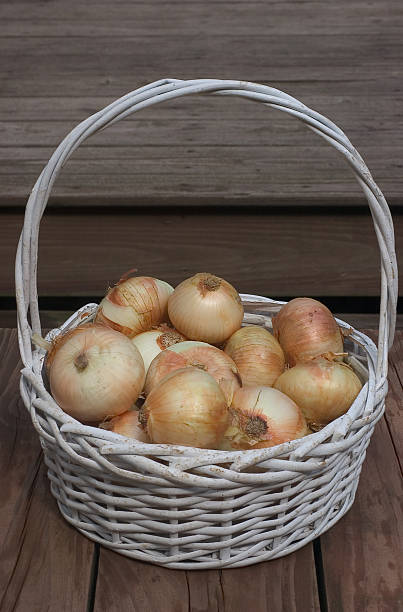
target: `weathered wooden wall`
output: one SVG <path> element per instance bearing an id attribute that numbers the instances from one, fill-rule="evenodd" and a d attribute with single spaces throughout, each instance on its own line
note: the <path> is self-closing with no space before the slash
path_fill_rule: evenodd
<path id="1" fill-rule="evenodd" d="M 183 99 L 147 109 L 94 136 L 75 152 L 56 183 L 48 206 L 59 215 L 45 217 L 41 238 L 39 293 L 44 296 L 98 296 L 128 268 L 166 277 L 174 283 L 197 270 L 208 269 L 231 279 L 240 290 L 281 297 L 305 294 L 332 297 L 377 297 L 379 284 L 379 259 L 366 201 L 348 166 L 333 149 L 303 125 L 283 113 L 242 100 L 203 96 Z M 363 155 L 394 211 L 398 243 L 402 243 L 402 118 L 403 86 L 401 77 L 403 5 L 392 0 L 376 3 L 360 0 L 335 2 L 217 1 L 133 2 L 95 0 L 91 3 L 57 0 L 25 2 L 17 1 L 0 5 L 0 227 L 0 308 L 10 310 L 13 291 L 13 260 L 23 207 L 34 182 L 60 140 L 78 122 L 130 90 L 161 77 L 193 78 L 204 77 L 237 78 L 270 84 L 292 94 L 339 124 Z M 368 300 L 358 311 L 371 310 Z"/>

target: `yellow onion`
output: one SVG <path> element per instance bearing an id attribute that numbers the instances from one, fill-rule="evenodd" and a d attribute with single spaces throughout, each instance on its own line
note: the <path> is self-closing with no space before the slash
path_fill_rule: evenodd
<path id="1" fill-rule="evenodd" d="M 110 289 L 99 305 L 94 321 L 110 327 L 131 338 L 142 332 L 149 330 L 163 321 L 167 320 L 167 301 L 173 291 L 173 287 L 164 281 L 150 277 L 133 277 L 119 281 L 117 285 Z"/>
<path id="2" fill-rule="evenodd" d="M 304 417 L 300 408 L 294 401 L 279 391 L 271 387 L 258 386 L 254 387 L 243 387 L 235 393 L 230 410 L 230 422 L 219 447 L 223 450 L 240 449 L 254 449 L 270 447 L 307 435 L 309 431 Z"/>
<path id="3" fill-rule="evenodd" d="M 140 353 L 128 338 L 116 331 L 101 325 L 91 324 L 84 324 L 56 338 L 48 353 L 46 364 L 52 396 L 65 412 L 83 422 L 98 422 L 108 416 L 114 416 L 130 409 L 141 393 L 145 378 L 144 364 Z"/>
<path id="4" fill-rule="evenodd" d="M 272 386 L 280 374 L 284 371 L 285 365 L 285 359 L 283 351 L 279 343 L 269 331 L 262 327 L 258 326 L 245 326 L 235 332 L 228 340 L 225 346 L 224 350 L 234 361 L 238 369 L 242 382 L 242 386 Z"/>
<path id="5" fill-rule="evenodd" d="M 228 406 L 230 405 L 234 393 L 241 385 L 237 368 L 232 359 L 221 350 L 213 346 L 206 343 L 193 341 L 186 341 L 171 346 L 166 350 L 162 352 L 152 361 L 147 374 L 144 389 L 146 395 L 168 374 L 175 370 L 186 367 L 193 367 L 198 368 L 207 372 L 214 378 L 221 388 L 226 398 Z"/>
<path id="6" fill-rule="evenodd" d="M 358 377 L 349 365 L 319 357 L 303 363 L 298 364 L 283 373 L 277 380 L 274 386 L 294 400 L 301 408 L 310 427 L 315 430 L 320 428 L 342 415 L 348 410 L 361 389 L 362 385 Z"/>
<path id="7" fill-rule="evenodd" d="M 336 359 L 338 354 L 343 353 L 343 337 L 341 331 L 329 309 L 319 301 L 306 297 L 296 298 L 284 305 L 272 321 L 274 334 L 284 351 L 287 363 L 291 366 L 298 362 L 327 353 L 333 353 Z"/>
<path id="8" fill-rule="evenodd" d="M 182 445 L 213 449 L 217 447 L 227 426 L 228 418 L 228 408 L 224 394 L 212 376 L 205 371 L 195 368 L 183 368 L 170 373 L 151 391 L 140 410 L 139 417 L 141 422 L 152 442 Z"/>
<path id="9" fill-rule="evenodd" d="M 208 273 L 199 273 L 185 280 L 177 286 L 168 301 L 168 307 L 169 317 L 175 328 L 192 340 L 196 340 L 218 345 L 223 342 L 240 327 L 243 319 L 243 308 L 239 294 L 232 285 L 223 279 Z"/>
<path id="10" fill-rule="evenodd" d="M 127 437 L 132 438 L 144 443 L 150 443 L 150 439 L 140 424 L 137 410 L 130 410 L 115 417 L 108 421 L 101 423 L 99 427 Z"/>
<path id="11" fill-rule="evenodd" d="M 138 349 L 143 359 L 146 375 L 153 359 L 161 352 L 167 348 L 177 343 L 182 342 L 187 339 L 183 335 L 173 329 L 167 329 L 167 331 L 157 330 L 152 330 L 144 332 L 135 336 L 131 341 Z"/>

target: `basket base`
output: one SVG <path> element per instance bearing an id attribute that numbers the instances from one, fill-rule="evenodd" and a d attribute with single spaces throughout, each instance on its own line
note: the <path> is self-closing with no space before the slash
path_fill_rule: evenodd
<path id="1" fill-rule="evenodd" d="M 65 520 L 90 540 L 126 557 L 171 569 L 195 570 L 237 568 L 244 567 L 283 557 L 288 555 L 302 548 L 334 526 L 350 509 L 354 501 L 358 483 L 358 479 L 356 485 L 346 497 L 342 505 L 331 508 L 323 517 L 318 525 L 300 534 L 296 531 L 286 538 L 277 538 L 271 542 L 278 541 L 274 545 L 270 543 L 257 552 L 254 547 L 237 553 L 235 557 L 230 557 L 226 559 L 220 559 L 218 552 L 212 554 L 210 561 L 176 561 L 174 556 L 156 555 L 151 551 L 135 549 L 135 545 L 109 541 L 100 535 L 96 530 L 93 523 L 86 528 L 77 524 L 85 525 L 84 517 L 74 517 L 68 512 L 68 507 L 63 504 L 53 490 L 53 482 L 51 486 L 52 492 L 55 495 L 60 512 Z"/>

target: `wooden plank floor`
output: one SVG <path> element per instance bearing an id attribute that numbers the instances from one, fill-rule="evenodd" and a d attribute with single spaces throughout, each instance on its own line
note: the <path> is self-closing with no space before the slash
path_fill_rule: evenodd
<path id="1" fill-rule="evenodd" d="M 29 610 L 35 611 L 54 610 L 85 612 L 89 593 L 94 546 L 61 518 L 56 505 L 50 494 L 39 441 L 29 416 L 19 396 L 19 374 L 21 367 L 15 330 L 0 330 L 0 378 L 2 385 L 0 392 L 0 488 L 1 492 L 0 511 L 0 611 L 18 610 L 22 612 Z"/>
<path id="2" fill-rule="evenodd" d="M 2 556 L 0 562 L 0 609 L 6 611 L 77 610 L 163 612 L 242 612 L 251 609 L 261 612 L 293 611 L 297 612 L 314 611 L 395 612 L 403 607 L 403 582 L 399 557 L 402 543 L 401 474 L 397 453 L 403 427 L 402 419 L 396 409 L 403 397 L 402 330 L 398 334 L 390 359 L 390 390 L 387 400 L 386 415 L 377 426 L 370 444 L 353 507 L 343 519 L 314 543 L 287 557 L 247 568 L 233 570 L 189 572 L 165 569 L 131 560 L 93 544 L 64 521 L 50 493 L 37 436 L 19 397 L 18 383 L 20 367 L 16 331 L 2 329 L 0 333 L 0 377 L 4 384 L 0 391 L 0 489 L 2 493 L 0 508 L 0 531 Z"/>

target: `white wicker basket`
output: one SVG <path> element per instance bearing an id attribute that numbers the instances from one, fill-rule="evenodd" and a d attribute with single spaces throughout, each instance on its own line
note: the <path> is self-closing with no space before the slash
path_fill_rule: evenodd
<path id="1" fill-rule="evenodd" d="M 241 81 L 164 79 L 128 94 L 79 124 L 60 144 L 36 182 L 28 201 L 16 259 L 16 293 L 18 308 L 18 332 L 22 361 L 21 394 L 41 441 L 53 494 L 65 519 L 89 538 L 127 556 L 174 568 L 189 569 L 239 567 L 282 556 L 298 549 L 328 529 L 345 514 L 353 502 L 362 464 L 374 426 L 383 414 L 387 383 L 388 350 L 393 340 L 397 297 L 397 272 L 392 219 L 386 202 L 360 156 L 340 129 L 328 120 L 285 93 L 269 87 Z M 364 192 L 371 210 L 381 255 L 381 294 L 378 350 L 368 337 L 352 329 L 348 339 L 352 365 L 366 383 L 347 413 L 317 433 L 273 448 L 233 452 L 216 451 L 166 445 L 148 445 L 99 429 L 82 425 L 62 411 L 47 390 L 42 377 L 43 351 L 31 347 L 31 333 L 41 333 L 37 296 L 36 274 L 39 224 L 55 179 L 72 152 L 90 135 L 142 108 L 188 94 L 206 94 L 243 97 L 289 113 L 304 122 L 345 156 Z M 271 327 L 271 313 L 279 309 L 279 303 L 259 296 L 243 295 L 247 320 Z M 90 304 L 81 309 L 62 326 L 61 330 L 77 325 L 95 312 L 96 304 Z M 346 323 L 339 321 L 340 327 L 349 328 Z"/>

